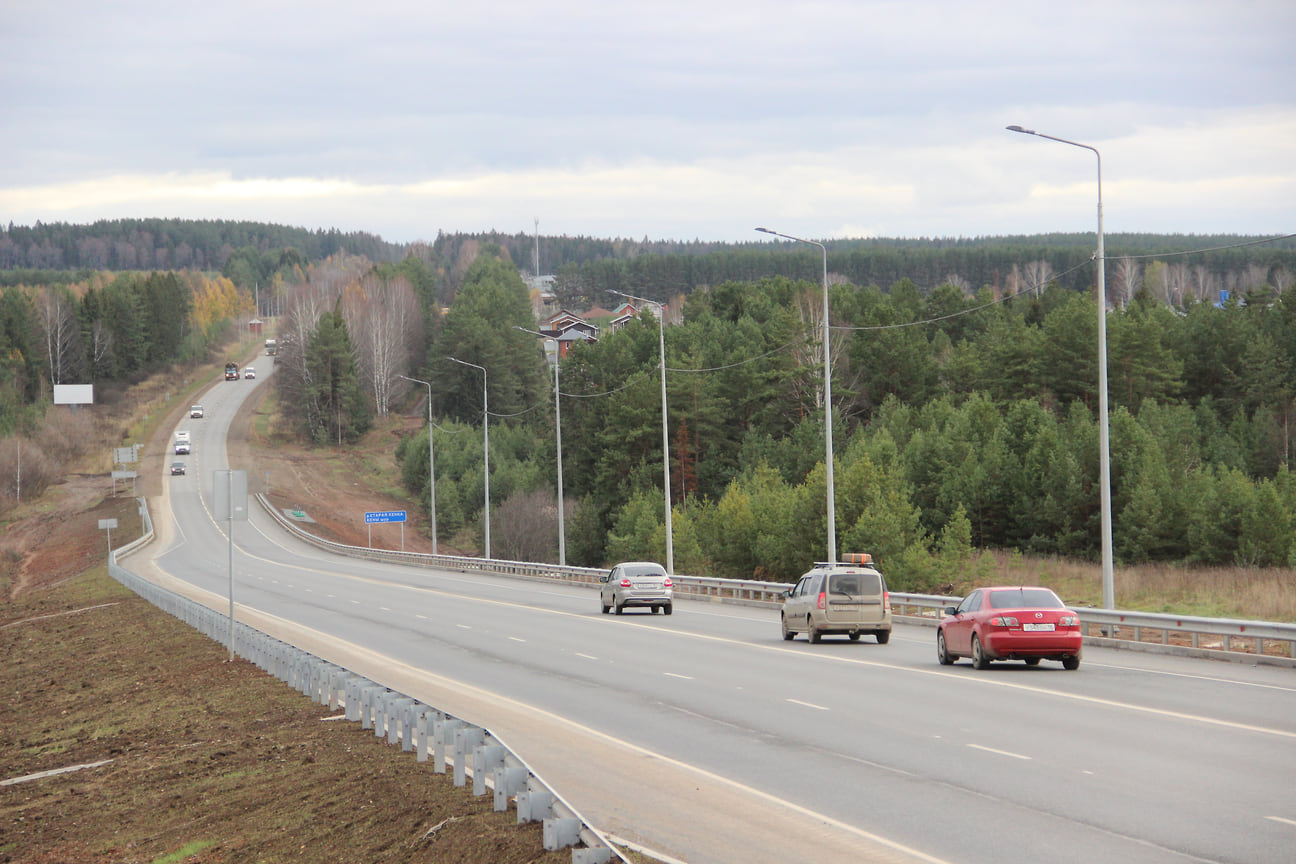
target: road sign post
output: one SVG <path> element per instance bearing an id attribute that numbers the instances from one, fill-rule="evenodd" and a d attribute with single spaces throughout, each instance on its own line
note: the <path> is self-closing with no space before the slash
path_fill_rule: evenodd
<path id="1" fill-rule="evenodd" d="M 98 519 L 98 527 L 107 531 L 108 552 L 111 556 L 111 529 L 119 526 L 116 518 Z"/>
<path id="2" fill-rule="evenodd" d="M 404 524 L 406 520 L 406 511 L 400 510 L 398 511 L 372 511 L 364 513 L 364 521 L 368 527 L 369 537 L 369 548 L 372 548 L 372 524 L 401 523 L 401 551 L 404 552 Z"/>

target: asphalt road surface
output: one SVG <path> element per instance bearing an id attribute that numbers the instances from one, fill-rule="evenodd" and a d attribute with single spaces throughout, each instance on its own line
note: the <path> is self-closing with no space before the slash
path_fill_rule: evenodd
<path id="1" fill-rule="evenodd" d="M 491 729 L 598 828 L 689 864 L 720 862 L 1222 862 L 1288 864 L 1296 859 L 1296 676 L 1292 670 L 1089 648 L 1078 671 L 1005 662 L 978 673 L 966 661 L 945 668 L 936 664 L 934 628 L 898 624 L 889 645 L 828 639 L 819 645 L 781 640 L 777 611 L 677 599 L 674 615 L 601 615 L 595 590 L 502 577 L 377 564 L 326 555 L 287 536 L 252 502 L 249 522 L 234 522 L 234 590 L 240 619 L 395 689 Z M 167 492 L 153 512 L 160 540 L 124 564 L 225 609 L 229 576 L 228 537 L 210 515 L 213 471 L 225 468 L 224 436 L 239 402 L 271 375 L 257 381 L 221 382 L 203 397 L 207 418 L 181 421 L 195 440 L 187 476 L 166 478 Z"/>

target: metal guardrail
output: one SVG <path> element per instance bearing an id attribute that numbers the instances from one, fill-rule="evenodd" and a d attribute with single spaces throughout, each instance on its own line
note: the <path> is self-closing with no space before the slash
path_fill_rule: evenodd
<path id="1" fill-rule="evenodd" d="M 494 811 L 505 812 L 513 801 L 519 823 L 542 822 L 542 845 L 546 852 L 571 848 L 571 864 L 604 864 L 615 859 L 629 864 L 625 856 L 488 729 L 449 714 L 282 641 L 241 622 L 235 622 L 232 651 L 317 702 L 345 710 L 345 717 L 406 752 L 414 752 L 418 762 L 432 760 L 435 773 L 453 772 L 455 786 L 465 787 L 470 777 L 475 797 L 492 791 Z M 109 553 L 109 574 L 123 586 L 227 648 L 231 637 L 227 615 L 151 582 L 117 564 L 117 555 L 129 553 L 153 540 L 153 528 L 144 499 L 139 499 L 144 523 L 143 536 Z"/>
<path id="2" fill-rule="evenodd" d="M 1296 667 L 1296 624 L 1075 607 L 1086 640 L 1095 645 L 1269 663 Z M 267 513 L 294 535 L 317 548 L 356 558 L 469 572 L 476 571 L 594 586 L 606 570 L 595 568 L 563 567 L 552 564 L 509 561 L 356 547 L 321 538 L 301 528 L 258 494 L 257 498 Z M 723 579 L 675 574 L 672 578 L 678 595 L 735 604 L 778 609 L 790 583 Z M 913 623 L 936 625 L 946 607 L 959 603 L 960 597 L 891 592 L 893 614 Z"/>

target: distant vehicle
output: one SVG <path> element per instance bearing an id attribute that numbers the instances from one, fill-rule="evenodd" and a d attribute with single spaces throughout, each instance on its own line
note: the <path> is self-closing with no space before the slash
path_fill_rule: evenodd
<path id="1" fill-rule="evenodd" d="M 171 463 L 170 475 L 186 475 L 186 467 L 184 462 L 180 461 L 176 461 Z"/>
<path id="2" fill-rule="evenodd" d="M 254 379 L 256 376 L 255 370 L 253 366 L 249 366 L 244 368 L 244 379 Z"/>
<path id="3" fill-rule="evenodd" d="M 818 563 L 799 580 L 795 587 L 786 592 L 781 617 L 782 638 L 789 641 L 803 631 L 811 643 L 819 643 L 823 635 L 845 635 L 852 641 L 858 641 L 862 634 L 873 635 L 879 644 L 889 643 L 892 627 L 892 613 L 889 593 L 882 574 L 872 566 L 872 557 L 864 553 L 848 554 L 846 561 Z"/>
<path id="4" fill-rule="evenodd" d="M 231 362 L 227 362 L 225 366 L 225 380 L 229 381 L 232 380 L 236 381 L 239 380 L 239 368 L 237 363 Z"/>
<path id="5" fill-rule="evenodd" d="M 175 434 L 175 439 L 178 443 L 182 441 L 186 443 L 190 441 L 190 433 L 186 430 L 178 430 Z"/>
<path id="6" fill-rule="evenodd" d="M 1079 668 L 1082 648 L 1082 636 L 1077 613 L 1066 607 L 1052 590 L 1040 587 L 987 587 L 974 590 L 963 599 L 957 607 L 947 607 L 937 630 L 937 655 L 941 665 L 950 665 L 961 657 L 969 657 L 976 669 L 986 669 L 993 660 L 1018 659 L 1033 667 L 1043 659 L 1060 661 L 1066 670 Z"/>
<path id="7" fill-rule="evenodd" d="M 267 339 L 265 342 L 265 348 L 267 356 L 276 356 L 278 349 L 277 341 L 274 339 Z"/>
<path id="8" fill-rule="evenodd" d="M 196 405 L 191 405 L 190 412 L 190 418 L 200 419 L 204 417 L 204 409 L 202 405 Z"/>
<path id="9" fill-rule="evenodd" d="M 659 611 L 671 616 L 673 609 L 673 582 L 662 565 L 652 562 L 625 562 L 616 565 L 609 573 L 599 577 L 601 610 L 605 614 L 612 610 L 620 616 L 626 607 L 648 607 L 653 614 Z"/>
<path id="10" fill-rule="evenodd" d="M 191 445 L 189 441 L 185 440 L 186 441 L 177 441 L 174 446 L 174 451 L 175 455 L 189 455 L 191 452 Z"/>

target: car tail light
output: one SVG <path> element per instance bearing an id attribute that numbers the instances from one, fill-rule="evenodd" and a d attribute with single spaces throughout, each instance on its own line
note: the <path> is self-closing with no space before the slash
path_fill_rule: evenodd
<path id="1" fill-rule="evenodd" d="M 669 576 L 664 580 L 663 587 L 666 588 L 673 588 L 673 582 Z"/>
<path id="2" fill-rule="evenodd" d="M 1006 627 L 1015 627 L 1019 626 L 1019 622 L 1015 617 L 1009 616 L 996 616 L 989 619 L 988 623 L 993 626 Z"/>
<path id="3" fill-rule="evenodd" d="M 623 578 L 619 584 L 620 587 L 627 588 L 631 587 L 631 580 L 628 578 Z"/>
<path id="4" fill-rule="evenodd" d="M 891 603 L 890 599 L 889 592 L 883 592 L 883 603 L 884 613 L 891 613 Z"/>
<path id="5" fill-rule="evenodd" d="M 817 607 L 818 609 L 822 610 L 826 609 L 826 592 L 820 592 L 818 596 Z"/>
<path id="6" fill-rule="evenodd" d="M 1079 616 L 1069 615 L 1067 616 L 1063 616 L 1059 618 L 1059 626 L 1066 627 L 1079 627 Z"/>

